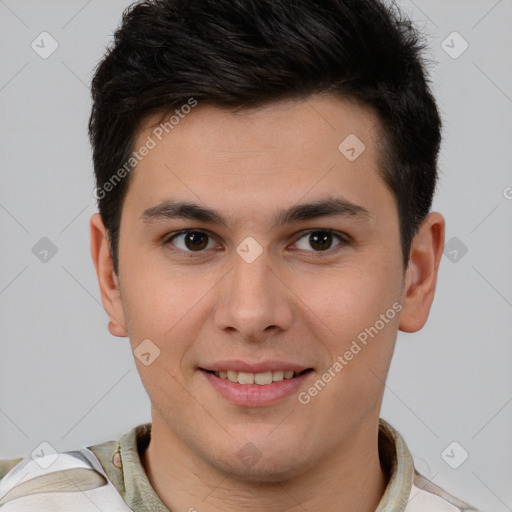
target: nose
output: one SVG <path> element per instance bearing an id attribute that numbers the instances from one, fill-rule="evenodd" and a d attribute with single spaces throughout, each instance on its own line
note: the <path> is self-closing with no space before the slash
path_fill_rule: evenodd
<path id="1" fill-rule="evenodd" d="M 292 323 L 293 315 L 293 294 L 290 289 L 271 266 L 265 249 L 257 259 L 249 263 L 236 253 L 233 256 L 233 268 L 222 281 L 219 293 L 219 298 L 215 312 L 215 323 L 218 328 L 224 331 L 237 332 L 242 340 L 262 341 L 273 331 L 279 332 L 289 329 Z"/>

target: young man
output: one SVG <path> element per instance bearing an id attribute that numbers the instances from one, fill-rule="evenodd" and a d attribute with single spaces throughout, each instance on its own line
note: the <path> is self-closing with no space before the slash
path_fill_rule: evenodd
<path id="1" fill-rule="evenodd" d="M 25 510 L 243 511 L 451 511 L 474 510 L 418 475 L 402 436 L 379 417 L 385 381 L 398 331 L 415 332 L 424 326 L 432 303 L 444 240 L 444 218 L 430 210 L 436 182 L 436 164 L 440 141 L 440 117 L 426 81 L 417 34 L 407 19 L 375 0 L 296 0 L 149 0 L 127 10 L 111 48 L 97 70 L 92 84 L 93 106 L 90 122 L 99 210 L 91 219 L 91 251 L 112 336 L 129 337 L 140 375 L 152 403 L 152 424 L 140 425 L 117 440 L 62 454 L 3 461 L 0 502 L 6 512 Z"/>

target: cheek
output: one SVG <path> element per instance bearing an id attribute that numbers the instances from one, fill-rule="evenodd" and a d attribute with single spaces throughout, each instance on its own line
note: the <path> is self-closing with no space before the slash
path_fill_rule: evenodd
<path id="1" fill-rule="evenodd" d="M 141 380 L 149 396 L 155 398 L 153 406 L 158 407 L 159 402 L 164 403 L 168 413 L 178 413 L 181 407 L 186 407 L 187 396 L 183 393 L 184 379 L 181 368 L 184 358 L 197 336 L 197 327 L 203 321 L 197 317 L 201 313 L 200 298 L 208 288 L 203 291 L 192 286 L 189 279 L 185 279 L 174 271 L 163 271 L 155 266 L 145 264 L 132 268 L 130 274 L 123 284 L 123 300 L 129 338 Z M 151 363 L 146 365 L 140 354 L 150 352 Z M 168 400 L 168 396 L 173 396 L 173 400 Z"/>
<path id="2" fill-rule="evenodd" d="M 315 331 L 320 337 L 323 333 L 331 348 L 336 350 L 336 357 L 343 348 L 345 344 L 366 328 L 374 325 L 377 320 L 398 300 L 400 289 L 400 276 L 397 269 L 386 267 L 375 262 L 368 264 L 362 263 L 343 264 L 329 272 L 318 273 L 314 276 L 310 275 L 305 275 L 295 278 L 293 291 L 301 300 L 303 310 L 315 325 Z"/>
<path id="3" fill-rule="evenodd" d="M 191 286 L 190 280 L 185 279 L 178 273 L 171 269 L 164 271 L 148 263 L 139 265 L 133 264 L 122 283 L 123 308 L 127 322 L 128 335 L 134 349 L 142 340 L 150 339 L 158 346 L 161 352 L 180 351 L 180 343 L 169 344 L 169 340 L 179 341 L 177 333 L 183 326 L 198 300 L 201 291 Z"/>
<path id="4" fill-rule="evenodd" d="M 307 279 L 302 285 L 301 292 L 309 309 L 316 314 L 308 316 L 314 324 L 311 328 L 329 354 L 325 366 L 320 373 L 320 378 L 324 375 L 329 382 L 321 393 L 325 398 L 318 401 L 318 405 L 324 404 L 343 415 L 348 410 L 359 410 L 362 415 L 380 396 L 391 359 L 397 334 L 400 305 L 398 301 L 401 281 L 399 265 L 374 261 L 370 264 L 345 266 L 320 279 Z"/>

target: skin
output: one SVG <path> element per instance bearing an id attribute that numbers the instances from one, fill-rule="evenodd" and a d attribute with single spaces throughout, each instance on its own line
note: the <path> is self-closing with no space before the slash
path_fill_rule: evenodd
<path id="1" fill-rule="evenodd" d="M 119 276 L 114 275 L 106 231 L 98 213 L 91 218 L 91 251 L 112 336 L 129 337 L 132 350 L 149 337 L 161 353 L 148 367 L 135 358 L 140 376 L 152 403 L 152 438 L 142 460 L 151 483 L 165 505 L 171 510 L 230 511 L 375 510 L 388 483 L 379 463 L 377 439 L 379 413 L 386 379 L 398 331 L 415 332 L 424 326 L 432 303 L 444 239 L 444 219 L 439 213 L 430 213 L 414 238 L 407 270 L 403 267 L 395 198 L 379 175 L 378 118 L 367 108 L 330 96 L 312 96 L 306 100 L 282 101 L 263 107 L 233 111 L 199 104 L 136 166 L 122 210 L 119 245 Z M 346 351 L 359 333 L 371 326 L 397 301 L 403 308 L 308 404 L 300 404 L 295 393 L 269 407 L 240 407 L 228 401 L 214 389 L 198 368 L 217 360 L 236 359 L 255 361 L 275 359 L 298 362 L 313 368 L 299 391 L 307 390 Z M 273 227 L 278 210 L 328 197 L 342 197 L 367 209 L 369 216 L 330 216 Z M 148 225 L 139 219 L 144 211 L 167 199 L 192 201 L 225 215 L 228 226 L 189 219 L 166 219 Z M 170 236 L 184 228 L 206 231 L 208 246 L 199 253 L 182 236 L 169 241 Z M 337 148 L 350 133 L 364 142 L 366 150 L 352 163 Z M 260 256 L 250 264 L 238 255 L 236 248 L 249 235 L 264 249 Z M 330 247 L 322 252 L 310 239 L 309 232 L 322 229 L 349 236 L 347 243 L 333 235 Z M 259 451 L 260 459 L 249 467 L 237 454 L 249 441 Z M 160 116 L 147 119 L 134 147 L 141 147 Z"/>

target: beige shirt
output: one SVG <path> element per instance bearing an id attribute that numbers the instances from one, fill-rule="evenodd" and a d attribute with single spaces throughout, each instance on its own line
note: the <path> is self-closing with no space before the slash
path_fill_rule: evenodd
<path id="1" fill-rule="evenodd" d="M 412 457 L 402 437 L 388 423 L 381 419 L 379 433 L 379 454 L 382 465 L 388 476 L 388 484 L 376 512 L 451 512 L 476 511 L 472 507 L 448 494 L 415 471 Z M 105 474 L 113 485 L 112 492 L 117 492 L 131 510 L 135 512 L 170 512 L 160 499 L 151 485 L 139 458 L 149 444 L 151 432 L 151 423 L 136 426 L 121 437 L 119 441 L 111 441 L 87 447 L 97 458 L 103 469 Z M 67 470 L 63 469 L 60 482 L 56 472 L 52 472 L 52 478 L 46 486 L 39 483 L 30 491 L 21 491 L 28 493 L 60 493 L 53 496 L 65 496 L 68 500 L 70 494 L 80 494 L 76 491 L 77 475 L 73 475 L 73 485 L 69 486 L 71 473 L 64 474 Z M 0 460 L 0 481 L 12 469 L 14 474 L 17 465 L 22 459 Z M 17 497 L 8 502 L 6 508 L 10 510 L 16 503 L 22 503 L 24 498 L 19 496 L 20 492 L 10 489 L 11 495 Z M 84 483 L 89 489 L 105 485 L 99 478 L 104 478 L 97 472 L 98 484 L 88 476 L 88 482 Z M 31 496 L 26 499 L 37 499 L 37 496 Z M 0 494 L 0 505 L 4 497 Z"/>

